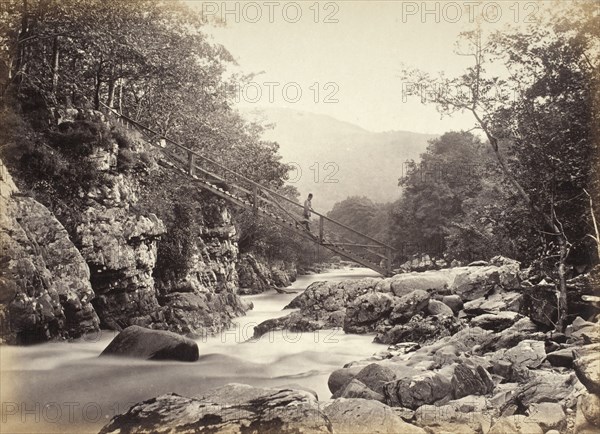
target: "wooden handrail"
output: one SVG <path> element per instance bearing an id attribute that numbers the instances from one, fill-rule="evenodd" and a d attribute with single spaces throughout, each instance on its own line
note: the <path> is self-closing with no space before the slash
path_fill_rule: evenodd
<path id="1" fill-rule="evenodd" d="M 181 144 L 122 114 L 100 101 L 100 104 L 109 110 L 115 115 L 138 127 L 147 131 L 153 134 L 158 138 L 162 139 L 186 152 L 212 164 L 242 180 L 249 183 L 260 190 L 263 190 L 299 208 L 303 209 L 302 205 L 275 191 L 258 183 L 199 153 Z M 394 247 L 380 241 L 356 230 L 325 215 L 316 211 L 312 211 L 312 213 L 355 234 L 365 238 L 383 247 L 396 251 Z M 215 176 L 213 173 L 202 169 L 194 164 L 195 168 L 200 170 L 205 173 Z M 270 202 L 268 199 L 262 198 L 260 199 Z"/>

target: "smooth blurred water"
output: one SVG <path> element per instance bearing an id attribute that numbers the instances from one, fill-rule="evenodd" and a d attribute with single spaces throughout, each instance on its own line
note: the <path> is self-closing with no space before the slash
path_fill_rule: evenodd
<path id="1" fill-rule="evenodd" d="M 300 277 L 288 290 L 298 292 L 293 294 L 280 294 L 274 291 L 243 298 L 253 302 L 254 309 L 235 321 L 234 327 L 216 336 L 198 340 L 200 360 L 196 363 L 144 361 L 120 358 L 97 358 L 117 332 L 105 331 L 91 341 L 50 343 L 27 347 L 0 346 L 0 363 L 2 367 L 0 387 L 1 410 L 0 419 L 0 432 L 97 432 L 111 417 L 128 409 L 132 404 L 165 393 L 175 393 L 185 396 L 194 396 L 212 388 L 233 382 L 267 387 L 296 384 L 316 391 L 322 400 L 330 397 L 327 380 L 330 373 L 351 361 L 367 357 L 386 347 L 372 343 L 373 335 L 347 335 L 341 330 L 325 330 L 307 333 L 279 331 L 268 333 L 259 340 L 251 340 L 254 326 L 267 319 L 285 315 L 292 311 L 281 309 L 313 282 L 321 280 L 337 281 L 378 275 L 368 269 L 356 268 Z"/>

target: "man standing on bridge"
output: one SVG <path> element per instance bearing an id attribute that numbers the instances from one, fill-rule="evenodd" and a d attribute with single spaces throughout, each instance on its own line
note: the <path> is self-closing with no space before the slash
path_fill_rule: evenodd
<path id="1" fill-rule="evenodd" d="M 310 225 L 309 227 L 310 222 L 311 212 L 313 212 L 311 201 L 313 197 L 313 193 L 309 193 L 308 196 L 307 200 L 305 200 L 304 204 L 304 208 L 303 215 L 304 219 L 303 222 L 306 227 L 307 231 L 311 232 L 310 231 Z"/>

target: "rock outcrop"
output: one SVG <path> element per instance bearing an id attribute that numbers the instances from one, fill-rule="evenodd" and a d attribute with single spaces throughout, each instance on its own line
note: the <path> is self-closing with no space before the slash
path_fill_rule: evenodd
<path id="1" fill-rule="evenodd" d="M 103 175 L 103 183 L 87 192 L 85 199 L 85 208 L 79 216 L 76 232 L 76 242 L 91 271 L 91 282 L 97 296 L 93 302 L 103 327 L 118 330 L 133 325 L 157 329 L 164 329 L 187 335 L 197 336 L 215 333 L 230 325 L 232 318 L 244 314 L 247 308 L 237 296 L 237 275 L 234 267 L 238 255 L 236 231 L 229 211 L 223 201 L 207 194 L 202 197 L 198 218 L 203 224 L 193 237 L 188 269 L 184 276 L 156 278 L 158 244 L 166 232 L 165 224 L 151 212 L 139 210 L 138 203 L 145 193 L 142 177 L 134 170 L 119 170 L 120 155 L 126 151 L 157 156 L 156 151 L 135 132 L 128 131 L 128 149 L 122 149 L 115 140 L 107 146 L 95 148 L 89 158 Z M 156 176 L 167 170 L 154 163 L 143 169 Z M 77 113 L 70 117 L 74 123 L 89 115 Z M 100 121 L 105 121 L 99 113 Z"/>
<path id="2" fill-rule="evenodd" d="M 90 284 L 90 271 L 82 256 L 71 241 L 66 230 L 45 207 L 32 198 L 20 194 L 4 165 L 0 162 L 0 323 L 1 339 L 9 343 L 34 343 L 56 338 L 74 338 L 99 330 L 99 319 L 91 304 L 95 295 Z"/>
<path id="3" fill-rule="evenodd" d="M 255 328 L 255 337 L 274 329 L 288 329 L 296 331 L 310 331 L 318 329 L 343 327 L 345 332 L 358 334 L 376 332 L 376 342 L 391 344 L 405 342 L 430 343 L 442 337 L 452 335 L 462 327 L 458 312 L 464 312 L 460 318 L 470 318 L 476 314 L 486 314 L 490 317 L 480 317 L 475 321 L 487 328 L 498 330 L 508 327 L 518 321 L 519 297 L 514 297 L 510 291 L 519 285 L 519 262 L 498 257 L 491 260 L 489 265 L 478 265 L 433 271 L 406 273 L 383 279 L 369 278 L 359 280 L 330 283 L 326 282 L 315 282 L 303 293 L 290 302 L 287 307 L 300 309 L 284 317 L 266 321 Z"/>
<path id="4" fill-rule="evenodd" d="M 81 252 L 91 270 L 91 282 L 98 296 L 93 303 L 104 328 L 119 329 L 134 324 L 145 326 L 161 321 L 152 272 L 156 263 L 157 242 L 165 230 L 163 224 L 154 215 L 144 216 L 132 216 L 125 207 L 114 207 L 108 208 L 97 204 L 88 208 L 81 216 L 81 221 L 77 229 Z"/>
<path id="5" fill-rule="evenodd" d="M 236 263 L 238 255 L 237 234 L 231 214 L 223 201 L 211 199 L 207 194 L 202 207 L 197 211 L 204 223 L 199 232 L 193 235 L 194 242 L 189 260 L 190 265 L 185 275 L 170 279 L 164 278 L 157 280 L 156 284 L 159 300 L 164 316 L 164 321 L 169 330 L 191 336 L 201 336 L 218 332 L 229 326 L 233 318 L 244 314 L 250 308 L 237 296 L 237 282 Z"/>
<path id="6" fill-rule="evenodd" d="M 236 265 L 240 294 L 258 294 L 274 287 L 286 287 L 296 280 L 297 275 L 297 271 L 293 264 L 288 264 L 283 261 L 268 261 L 251 253 L 243 253 L 240 257 Z"/>
<path id="7" fill-rule="evenodd" d="M 72 208 L 60 218 L 65 217 L 68 233 L 47 209 L 31 198 L 20 195 L 2 165 L 3 257 L 2 267 L 7 268 L 0 277 L 6 289 L 1 296 L 3 332 L 9 342 L 37 342 L 59 337 L 76 337 L 100 327 L 118 330 L 134 325 L 197 336 L 215 333 L 229 326 L 233 318 L 243 314 L 250 308 L 237 296 L 237 233 L 225 202 L 206 193 L 198 192 L 199 228 L 190 241 L 192 245 L 187 273 L 173 278 L 157 274 L 157 248 L 166 233 L 165 224 L 149 209 L 169 214 L 171 202 L 153 203 L 153 199 L 140 200 L 149 194 L 145 181 L 151 177 L 172 176 L 171 172 L 159 165 L 157 151 L 134 132 L 112 132 L 103 113 L 87 110 L 67 109 L 54 112 L 58 127 L 57 135 L 77 144 L 79 130 L 96 139 L 81 145 L 86 151 L 77 156 L 95 181 L 84 185 L 73 185 L 73 196 L 60 197 Z M 52 186 L 35 190 L 38 197 L 46 203 L 52 203 Z M 28 179 L 18 179 L 20 183 L 28 187 Z"/>
<path id="8" fill-rule="evenodd" d="M 126 433 L 143 432 L 166 433 L 174 432 L 181 433 L 195 433 L 202 432 L 223 433 L 227 432 L 250 433 L 333 433 L 332 424 L 312 394 L 301 390 L 257 388 L 240 384 L 229 384 L 198 397 L 188 398 L 174 394 L 162 395 L 134 405 L 126 413 L 116 416 L 102 429 L 100 433 Z"/>

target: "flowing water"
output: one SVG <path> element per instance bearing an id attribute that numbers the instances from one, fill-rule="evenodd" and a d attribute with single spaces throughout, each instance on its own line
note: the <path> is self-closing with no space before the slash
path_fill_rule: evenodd
<path id="1" fill-rule="evenodd" d="M 272 332 L 255 341 L 251 340 L 254 326 L 267 319 L 285 315 L 292 311 L 281 309 L 309 285 L 316 280 L 338 281 L 377 275 L 369 269 L 353 268 L 300 277 L 288 290 L 298 292 L 291 294 L 280 294 L 275 291 L 243 297 L 254 304 L 254 309 L 235 321 L 234 327 L 216 336 L 198 340 L 200 360 L 193 363 L 97 357 L 117 333 L 108 330 L 93 339 L 70 342 L 49 343 L 28 347 L 0 346 L 0 364 L 3 368 L 0 379 L 1 419 L 0 432 L 96 432 L 116 414 L 126 411 L 132 404 L 161 394 L 173 392 L 185 396 L 193 396 L 209 389 L 233 382 L 268 387 L 273 386 L 296 385 L 316 391 L 321 400 L 331 397 L 326 382 L 330 373 L 351 361 L 367 357 L 386 348 L 372 342 L 373 336 L 346 335 L 342 330 L 324 330 L 307 333 L 297 333 L 282 331 Z"/>

